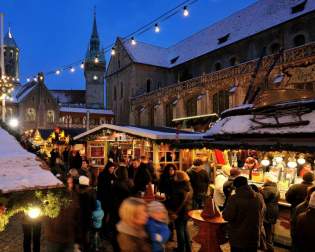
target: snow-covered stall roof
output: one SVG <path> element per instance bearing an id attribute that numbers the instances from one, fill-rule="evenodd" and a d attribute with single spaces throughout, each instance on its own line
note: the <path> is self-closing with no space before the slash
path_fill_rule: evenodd
<path id="1" fill-rule="evenodd" d="M 19 191 L 42 189 L 55 188 L 63 186 L 62 182 L 57 179 L 50 171 L 44 170 L 41 166 L 41 162 L 37 160 L 35 155 L 26 151 L 17 141 L 15 138 L 6 131 L 0 127 L 0 193 L 9 193 Z"/>
<path id="2" fill-rule="evenodd" d="M 125 41 L 123 44 L 130 56 L 135 62 L 140 63 L 170 68 L 200 56 L 231 44 L 288 21 L 315 10 L 315 1 L 307 1 L 303 10 L 293 13 L 291 8 L 303 2 L 302 0 L 260 0 L 255 3 L 231 15 L 220 21 L 213 24 L 201 31 L 168 48 L 164 48 L 137 41 L 137 45 L 131 45 L 130 40 Z M 227 37 L 226 42 L 218 43 L 219 38 Z"/>
<path id="3" fill-rule="evenodd" d="M 92 109 L 76 107 L 60 107 L 60 112 L 73 113 L 82 113 L 86 114 L 88 111 L 91 114 L 110 115 L 113 115 L 113 111 L 112 110 L 98 109 Z"/>
<path id="4" fill-rule="evenodd" d="M 84 137 L 99 131 L 103 129 L 108 129 L 113 130 L 140 137 L 144 138 L 148 138 L 154 140 L 197 140 L 202 139 L 203 135 L 204 134 L 190 132 L 177 134 L 173 132 L 167 132 L 155 130 L 132 126 L 121 126 L 109 124 L 104 124 L 97 127 L 87 131 L 75 137 L 74 136 L 74 140 L 78 140 Z"/>
<path id="5" fill-rule="evenodd" d="M 298 125 L 283 127 L 276 127 L 277 123 L 275 117 L 268 115 L 257 116 L 254 121 L 254 114 L 228 116 L 222 119 L 217 122 L 210 130 L 205 133 L 205 137 L 209 138 L 222 135 L 248 135 L 246 136 L 255 135 L 277 135 L 300 134 L 308 134 L 310 133 L 315 134 L 315 110 L 301 115 L 301 120 L 298 118 L 297 114 L 294 113 L 277 117 L 280 124 L 296 122 L 296 123 L 302 120 L 310 123 Z M 262 127 L 262 124 L 269 125 L 275 125 L 271 127 Z M 259 123 L 256 123 L 258 119 Z"/>

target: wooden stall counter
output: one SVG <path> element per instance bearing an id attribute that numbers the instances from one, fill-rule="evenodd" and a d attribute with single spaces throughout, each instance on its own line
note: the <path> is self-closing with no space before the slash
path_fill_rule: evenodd
<path id="1" fill-rule="evenodd" d="M 188 212 L 188 214 L 191 219 L 199 226 L 199 230 L 198 234 L 194 237 L 193 236 L 194 241 L 202 245 L 199 251 L 200 252 L 222 252 L 220 245 L 226 242 L 223 234 L 220 229 L 222 225 L 223 224 L 228 223 L 221 217 L 223 216 L 217 216 L 210 218 L 205 218 L 201 215 L 203 210 L 193 210 Z"/>

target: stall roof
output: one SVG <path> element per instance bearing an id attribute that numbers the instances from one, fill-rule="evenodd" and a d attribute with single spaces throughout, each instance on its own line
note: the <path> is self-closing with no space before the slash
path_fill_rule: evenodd
<path id="1" fill-rule="evenodd" d="M 73 138 L 73 137 L 86 131 L 86 129 L 84 128 L 60 128 L 60 130 L 63 130 L 68 137 L 69 134 L 69 136 Z M 42 139 L 46 140 L 51 134 L 54 130 L 55 129 L 38 129 L 39 132 L 42 138 Z"/>
<path id="2" fill-rule="evenodd" d="M 35 155 L 25 150 L 18 142 L 15 138 L 6 131 L 0 127 L 0 193 L 8 193 L 22 191 L 54 188 L 63 187 L 62 182 L 57 179 L 51 172 L 42 168 L 42 163 L 37 159 Z"/>
<path id="3" fill-rule="evenodd" d="M 87 131 L 74 137 L 74 140 L 78 140 L 82 138 L 97 132 L 104 129 L 109 129 L 144 138 L 148 138 L 154 140 L 195 140 L 202 139 L 203 134 L 191 132 L 181 131 L 176 132 L 176 129 L 166 128 L 157 128 L 151 129 L 143 127 L 129 126 L 123 126 L 108 124 L 104 124 L 97 127 Z"/>

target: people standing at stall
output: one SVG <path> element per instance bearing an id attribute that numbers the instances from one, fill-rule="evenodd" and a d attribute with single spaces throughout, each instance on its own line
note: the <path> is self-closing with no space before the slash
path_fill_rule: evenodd
<path id="1" fill-rule="evenodd" d="M 184 252 L 191 252 L 191 244 L 190 237 L 187 226 L 188 218 L 188 212 L 191 208 L 193 191 L 189 181 L 189 177 L 187 173 L 183 171 L 176 171 L 174 181 L 174 188 L 169 198 L 166 202 L 166 205 L 169 212 L 170 218 L 174 221 L 177 237 L 177 251 Z"/>
<path id="2" fill-rule="evenodd" d="M 266 240 L 267 252 L 273 252 L 274 250 L 273 246 L 274 226 L 278 218 L 279 214 L 279 209 L 278 202 L 280 197 L 280 193 L 277 187 L 276 180 L 276 178 L 271 173 L 267 173 L 266 175 L 265 173 L 264 183 L 260 190 L 261 193 L 264 199 L 266 207 L 266 211 L 264 217 L 264 227 L 266 236 Z"/>
<path id="3" fill-rule="evenodd" d="M 79 170 L 78 171 L 78 172 L 80 176 L 84 176 L 88 177 L 90 182 L 90 186 L 93 185 L 93 179 L 92 181 L 93 176 L 91 171 L 90 168 L 89 164 L 87 160 L 82 160 L 82 164 Z"/>
<path id="4" fill-rule="evenodd" d="M 223 217 L 228 223 L 229 242 L 231 246 L 231 252 L 257 252 L 259 244 L 261 228 L 261 221 L 263 217 L 264 204 L 260 197 L 258 193 L 254 192 L 248 184 L 247 178 L 240 176 L 235 179 L 233 183 L 235 187 L 235 194 L 231 196 L 227 202 L 226 206 L 223 211 Z"/>
<path id="5" fill-rule="evenodd" d="M 217 176 L 215 177 L 214 192 L 213 198 L 216 205 L 220 210 L 221 211 L 222 211 L 224 206 L 225 200 L 225 195 L 223 190 L 223 186 L 226 181 L 227 181 L 230 174 L 230 166 L 227 165 L 223 165 L 222 168 L 217 170 Z"/>
<path id="6" fill-rule="evenodd" d="M 114 186 L 117 180 L 117 176 L 114 172 L 116 168 L 114 164 L 112 163 L 108 163 L 105 167 L 103 171 L 99 174 L 98 180 L 97 191 L 97 199 L 100 200 L 104 214 L 102 229 L 102 233 L 104 234 L 109 232 L 109 230 L 106 230 L 107 226 L 107 222 L 109 221 L 110 216 L 110 212 L 113 207 L 113 201 L 115 197 L 114 192 Z"/>
<path id="7" fill-rule="evenodd" d="M 121 252 L 151 252 L 152 250 L 148 234 L 146 233 L 145 226 L 148 220 L 148 215 L 145 201 L 141 199 L 132 197 L 126 199 L 123 201 L 119 210 L 120 221 L 117 225 L 118 234 L 117 239 Z"/>
<path id="8" fill-rule="evenodd" d="M 296 242 L 298 250 L 296 251 L 301 252 L 307 252 L 314 251 L 315 231 L 314 233 L 315 221 L 315 192 L 313 192 L 310 197 L 309 203 L 309 207 L 306 211 L 302 213 L 297 217 L 296 232 Z"/>
<path id="9" fill-rule="evenodd" d="M 73 150 L 71 153 L 71 155 L 69 161 L 70 169 L 73 168 L 77 169 L 78 171 L 81 168 L 82 164 L 82 157 L 80 156 L 80 152 L 78 151 Z"/>
<path id="10" fill-rule="evenodd" d="M 70 150 L 71 149 L 67 146 L 62 153 L 62 158 L 66 171 L 67 172 L 68 172 L 70 168 L 69 167 Z"/>
<path id="11" fill-rule="evenodd" d="M 160 192 L 165 194 L 166 199 L 168 199 L 170 196 L 172 192 L 172 190 L 174 186 L 174 180 L 176 169 L 176 167 L 172 164 L 167 164 L 164 169 L 159 181 L 159 187 L 158 187 Z"/>
<path id="12" fill-rule="evenodd" d="M 204 205 L 204 201 L 206 197 L 208 191 L 208 187 L 210 182 L 210 180 L 209 176 L 207 172 L 203 167 L 203 163 L 201 159 L 198 159 L 194 160 L 193 165 L 187 172 L 188 176 L 189 176 L 191 185 L 193 190 L 193 205 L 193 209 L 203 209 Z"/>
<path id="13" fill-rule="evenodd" d="M 150 183 L 152 183 L 152 176 L 148 165 L 147 160 L 145 157 L 141 157 L 141 162 L 139 167 L 135 175 L 134 182 L 134 187 L 133 189 L 134 193 L 138 193 L 139 191 L 144 192 L 146 191 L 146 186 Z"/>
<path id="14" fill-rule="evenodd" d="M 298 184 L 291 185 L 285 195 L 286 199 L 286 201 L 290 203 L 293 211 L 296 206 L 304 201 L 306 197 L 308 188 L 314 185 L 313 183 L 314 181 L 314 174 L 311 172 L 307 172 L 303 175 L 303 179 L 302 183 Z"/>
<path id="15" fill-rule="evenodd" d="M 135 176 L 137 172 L 140 165 L 140 160 L 135 158 L 131 162 L 128 166 L 128 175 L 129 181 L 132 183 L 130 184 L 134 184 L 134 182 Z"/>
<path id="16" fill-rule="evenodd" d="M 240 170 L 237 168 L 232 168 L 230 171 L 230 176 L 229 176 L 227 181 L 223 184 L 223 191 L 225 196 L 225 200 L 223 208 L 225 207 L 227 201 L 230 197 L 235 189 L 233 183 L 236 177 L 238 177 L 240 174 Z"/>
<path id="17" fill-rule="evenodd" d="M 309 206 L 309 202 L 311 195 L 315 190 L 315 186 L 312 186 L 308 188 L 308 190 L 307 195 L 304 201 L 297 206 L 296 207 L 293 211 L 291 217 L 291 225 L 290 223 L 291 231 L 291 244 L 292 252 L 298 252 L 298 248 L 296 242 L 296 228 L 297 218 L 299 215 L 307 210 Z"/>

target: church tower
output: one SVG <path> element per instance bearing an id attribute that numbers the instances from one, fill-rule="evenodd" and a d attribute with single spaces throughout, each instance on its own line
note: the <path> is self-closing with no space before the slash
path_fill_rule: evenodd
<path id="1" fill-rule="evenodd" d="M 19 75 L 19 49 L 15 41 L 11 32 L 10 27 L 7 33 L 4 38 L 4 59 L 5 71 L 6 75 L 14 78 L 18 81 Z"/>
<path id="2" fill-rule="evenodd" d="M 86 104 L 87 108 L 100 108 L 98 109 L 104 108 L 105 69 L 106 69 L 105 55 L 104 50 L 100 49 L 100 41 L 97 29 L 96 19 L 96 15 L 94 10 L 94 16 L 92 32 L 91 37 L 89 42 L 89 46 L 86 55 L 84 65 L 84 74 L 86 82 Z"/>

